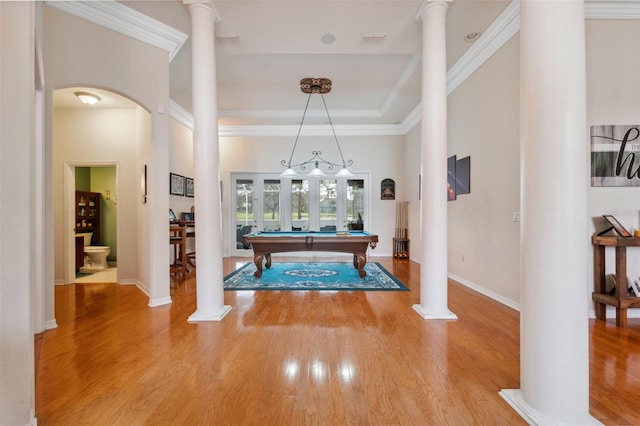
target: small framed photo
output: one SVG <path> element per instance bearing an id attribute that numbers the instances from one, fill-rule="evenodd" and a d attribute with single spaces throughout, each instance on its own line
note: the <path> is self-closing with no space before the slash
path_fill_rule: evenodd
<path id="1" fill-rule="evenodd" d="M 603 215 L 603 216 L 610 224 L 612 228 L 613 229 L 614 229 L 616 233 L 622 237 L 629 237 L 633 236 L 631 234 L 614 216 L 610 215 Z"/>
<path id="2" fill-rule="evenodd" d="M 180 195 L 185 196 L 185 180 L 184 176 L 178 175 L 179 174 L 170 173 L 170 194 L 175 195 Z"/>
<path id="3" fill-rule="evenodd" d="M 194 179 L 187 177 L 185 179 L 185 195 L 188 197 L 194 197 Z"/>

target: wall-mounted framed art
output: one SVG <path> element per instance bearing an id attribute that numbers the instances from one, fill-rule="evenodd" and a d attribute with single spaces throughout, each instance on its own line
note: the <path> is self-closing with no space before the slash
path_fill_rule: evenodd
<path id="1" fill-rule="evenodd" d="M 185 195 L 188 197 L 194 197 L 194 179 L 187 177 L 185 179 Z"/>
<path id="2" fill-rule="evenodd" d="M 591 187 L 625 187 L 640 186 L 640 162 L 638 157 L 640 149 L 640 125 L 593 125 L 590 129 L 591 167 Z"/>
<path id="3" fill-rule="evenodd" d="M 459 195 L 470 193 L 470 156 L 459 159 L 454 155 L 448 158 L 447 165 L 447 199 L 450 201 L 456 200 Z"/>
<path id="4" fill-rule="evenodd" d="M 185 177 L 181 175 L 170 173 L 170 194 L 175 195 L 180 195 L 185 196 Z"/>
<path id="5" fill-rule="evenodd" d="M 388 178 L 382 180 L 381 185 L 381 200 L 395 200 L 395 180 Z"/>

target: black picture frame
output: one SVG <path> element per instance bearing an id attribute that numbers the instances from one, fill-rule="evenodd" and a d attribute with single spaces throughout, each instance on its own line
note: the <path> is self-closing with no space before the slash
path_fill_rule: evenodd
<path id="1" fill-rule="evenodd" d="M 147 166 L 148 165 L 144 164 L 141 173 L 141 186 L 142 198 L 142 202 L 144 205 L 147 201 L 147 194 L 148 196 L 147 187 Z"/>
<path id="2" fill-rule="evenodd" d="M 185 196 L 185 177 L 181 175 L 170 173 L 170 195 L 178 195 Z"/>
<path id="3" fill-rule="evenodd" d="M 187 177 L 185 177 L 185 195 L 188 197 L 194 197 L 194 179 Z"/>
<path id="4" fill-rule="evenodd" d="M 611 226 L 612 227 L 607 230 L 608 231 L 612 229 L 620 236 L 625 238 L 632 237 L 631 233 L 612 215 L 603 215 L 603 219 L 604 218 L 608 221 Z"/>
<path id="5" fill-rule="evenodd" d="M 469 156 L 456 160 L 455 173 L 455 188 L 456 196 L 466 194 L 470 194 L 470 156 Z"/>

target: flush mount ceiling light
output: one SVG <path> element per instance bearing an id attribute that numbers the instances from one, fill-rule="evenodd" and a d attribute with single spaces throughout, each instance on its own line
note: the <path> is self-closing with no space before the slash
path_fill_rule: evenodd
<path id="1" fill-rule="evenodd" d="M 335 42 L 336 38 L 333 34 L 327 33 L 323 33 L 325 34 L 322 34 L 320 39 L 322 43 L 327 44 L 332 44 Z"/>
<path id="2" fill-rule="evenodd" d="M 325 172 L 320 169 L 319 164 L 326 165 L 327 170 L 333 170 L 334 166 L 341 167 L 339 172 L 334 176 L 344 178 L 354 176 L 346 167 L 352 165 L 354 161 L 350 160 L 345 161 L 323 95 L 330 92 L 332 87 L 332 83 L 330 79 L 324 78 L 305 78 L 300 81 L 300 88 L 302 92 L 309 95 L 307 101 L 290 157 L 288 161 L 282 159 L 281 164 L 287 168 L 280 176 L 284 178 L 294 178 L 298 176 L 297 172 L 292 167 L 298 167 L 302 170 L 305 170 L 307 165 L 313 164 L 315 168 L 307 175 L 310 177 L 322 177 L 326 176 Z M 292 162 L 296 147 L 307 112 L 310 99 L 312 94 L 320 94 L 324 107 L 341 159 L 342 163 L 334 163 L 321 157 L 322 151 L 312 151 L 312 157 L 304 162 L 293 164 Z"/>
<path id="3" fill-rule="evenodd" d="M 73 93 L 85 104 L 88 105 L 93 105 L 99 101 L 102 99 L 98 96 L 94 94 L 86 92 L 79 92 L 81 91 Z"/>
<path id="4" fill-rule="evenodd" d="M 468 42 L 472 42 L 476 40 L 480 35 L 482 33 L 476 32 L 471 32 L 464 37 L 464 41 Z"/>

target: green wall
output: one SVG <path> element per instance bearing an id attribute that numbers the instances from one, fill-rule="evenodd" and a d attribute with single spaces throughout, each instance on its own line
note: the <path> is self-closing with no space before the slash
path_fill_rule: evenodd
<path id="1" fill-rule="evenodd" d="M 101 194 L 100 201 L 100 238 L 99 245 L 109 246 L 111 249 L 108 257 L 108 261 L 117 261 L 117 208 L 116 185 L 116 166 L 101 166 L 99 167 L 76 167 L 76 190 L 90 191 Z M 109 191 L 109 200 L 106 199 L 107 191 Z"/>
<path id="2" fill-rule="evenodd" d="M 76 190 L 85 191 L 90 191 L 91 185 L 90 187 L 91 182 L 90 169 L 89 167 L 75 167 L 75 184 Z"/>

